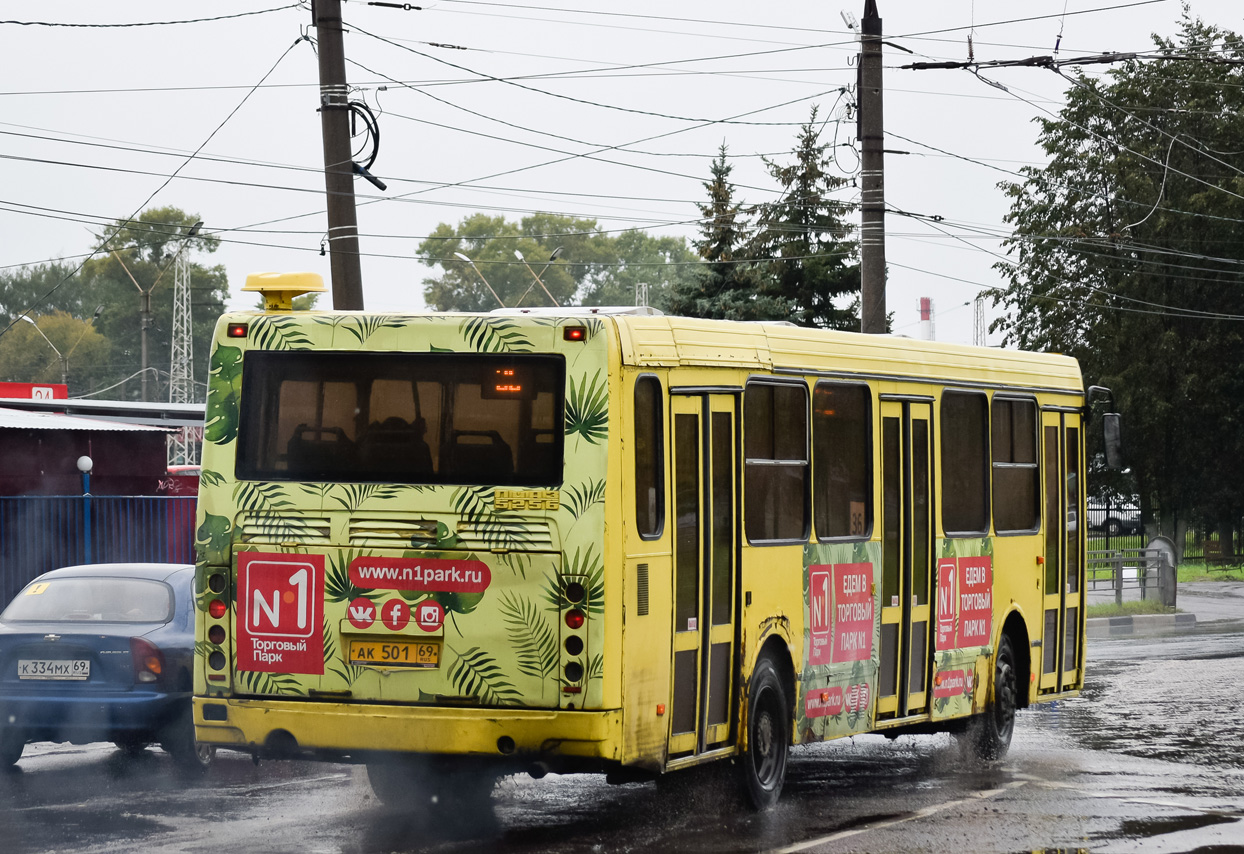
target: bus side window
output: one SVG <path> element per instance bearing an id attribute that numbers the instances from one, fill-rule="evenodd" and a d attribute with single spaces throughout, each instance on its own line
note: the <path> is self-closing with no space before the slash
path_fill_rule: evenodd
<path id="1" fill-rule="evenodd" d="M 1038 528 L 1040 515 L 1039 498 L 1039 478 L 1037 460 L 1037 408 L 1034 400 L 1004 398 L 995 395 L 992 406 L 993 493 L 995 526 L 997 531 L 1034 531 Z"/>
<path id="2" fill-rule="evenodd" d="M 941 499 L 943 528 L 948 536 L 986 535 L 989 530 L 989 434 L 988 401 L 985 393 L 945 391 L 941 404 Z"/>
<path id="3" fill-rule="evenodd" d="M 662 392 L 659 380 L 654 376 L 642 376 L 636 381 L 634 397 L 635 461 L 635 517 L 638 534 L 645 539 L 655 539 L 662 534 L 665 514 Z"/>
<path id="4" fill-rule="evenodd" d="M 851 537 L 866 538 L 871 534 L 873 518 L 872 497 L 873 486 L 872 419 L 870 390 L 866 385 L 820 382 L 814 388 L 812 415 L 813 445 L 813 506 L 817 536 L 822 539 Z"/>
<path id="5" fill-rule="evenodd" d="M 807 385 L 749 382 L 744 393 L 745 493 L 746 536 L 750 542 L 782 541 L 797 542 L 807 540 L 810 526 L 808 444 Z"/>

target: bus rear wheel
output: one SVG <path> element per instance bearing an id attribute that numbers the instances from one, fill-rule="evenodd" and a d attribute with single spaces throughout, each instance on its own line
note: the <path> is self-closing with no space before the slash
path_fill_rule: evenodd
<path id="1" fill-rule="evenodd" d="M 0 768 L 6 768 L 17 763 L 24 751 L 25 741 L 23 733 L 0 725 Z"/>
<path id="2" fill-rule="evenodd" d="M 431 762 L 422 757 L 392 756 L 367 762 L 366 766 L 369 782 L 376 797 L 388 807 L 465 811 L 469 814 L 477 810 L 488 810 L 491 806 L 491 798 L 498 776 L 492 770 L 459 767 L 446 763 Z"/>
<path id="3" fill-rule="evenodd" d="M 778 669 L 770 657 L 766 656 L 759 660 L 752 675 L 748 692 L 747 747 L 740 761 L 744 792 L 750 805 L 757 810 L 769 809 L 778 801 L 785 778 L 790 744 L 790 718 L 786 694 Z"/>
<path id="4" fill-rule="evenodd" d="M 993 699 L 984 713 L 972 719 L 963 737 L 962 746 L 977 758 L 988 760 L 1002 759 L 1006 754 L 1012 738 L 1018 702 L 1018 691 L 1017 674 L 1014 651 L 1009 636 L 1003 635 L 1000 641 L 996 658 L 993 685 Z"/>

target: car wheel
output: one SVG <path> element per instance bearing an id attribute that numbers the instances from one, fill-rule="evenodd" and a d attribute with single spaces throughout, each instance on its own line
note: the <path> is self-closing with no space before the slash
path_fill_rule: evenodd
<path id="1" fill-rule="evenodd" d="M 1119 536 L 1122 534 L 1123 530 L 1121 523 L 1116 519 L 1110 518 L 1107 522 L 1106 526 L 1107 532 L 1110 536 Z"/>
<path id="2" fill-rule="evenodd" d="M 149 742 L 142 739 L 130 737 L 120 737 L 112 739 L 114 744 L 127 758 L 133 758 L 143 754 Z"/>
<path id="3" fill-rule="evenodd" d="M 765 656 L 758 661 L 751 678 L 748 694 L 747 748 L 740 760 L 743 788 L 748 801 L 755 810 L 764 810 L 777 803 L 784 782 L 790 745 L 790 719 L 786 695 L 778 670 L 771 657 Z"/>
<path id="4" fill-rule="evenodd" d="M 215 746 L 198 743 L 195 739 L 192 717 L 187 711 L 165 731 L 160 743 L 161 748 L 171 755 L 180 770 L 203 772 L 210 766 L 215 757 L 216 751 Z"/>
<path id="5" fill-rule="evenodd" d="M 22 755 L 25 744 L 24 736 L 16 730 L 4 728 L 0 728 L 0 768 L 6 767 L 16 764 Z"/>
<path id="6" fill-rule="evenodd" d="M 1003 758 L 1008 751 L 1013 733 L 1018 701 L 1018 687 L 1014 653 L 1009 637 L 1003 634 L 997 652 L 993 685 L 993 697 L 985 712 L 972 718 L 961 740 L 961 746 L 969 753 L 980 759 L 995 760 Z"/>

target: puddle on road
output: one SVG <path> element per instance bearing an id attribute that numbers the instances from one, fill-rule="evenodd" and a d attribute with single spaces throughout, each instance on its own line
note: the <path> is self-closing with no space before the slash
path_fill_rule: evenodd
<path id="1" fill-rule="evenodd" d="M 1086 747 L 1150 759 L 1158 759 L 1224 769 L 1244 769 L 1244 720 L 1224 711 L 1238 707 L 1240 685 L 1244 683 L 1244 658 L 1091 663 L 1082 697 L 1030 709 L 1023 713 L 1044 729 L 1060 731 Z"/>

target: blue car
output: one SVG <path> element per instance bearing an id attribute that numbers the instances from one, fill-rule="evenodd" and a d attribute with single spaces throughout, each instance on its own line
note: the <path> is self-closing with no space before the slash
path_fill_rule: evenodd
<path id="1" fill-rule="evenodd" d="M 0 615 L 0 769 L 17 763 L 27 743 L 43 741 L 82 743 L 110 740 L 126 753 L 135 754 L 157 743 L 184 769 L 204 769 L 214 757 L 214 748 L 195 744 L 191 712 L 194 641 L 194 569 L 193 565 L 125 563 L 65 567 L 41 575 L 28 584 Z"/>

